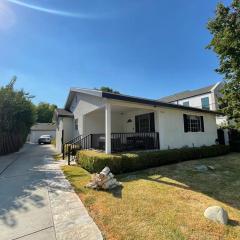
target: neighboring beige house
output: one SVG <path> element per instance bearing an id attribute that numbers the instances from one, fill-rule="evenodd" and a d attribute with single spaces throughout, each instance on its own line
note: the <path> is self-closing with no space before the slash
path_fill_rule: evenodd
<path id="1" fill-rule="evenodd" d="M 218 83 L 202 88 L 194 90 L 188 90 L 178 93 L 165 97 L 159 99 L 159 101 L 162 101 L 168 103 L 192 107 L 215 111 L 219 110 L 218 97 L 221 96 L 220 90 L 222 89 L 223 84 L 222 82 L 218 82 Z M 227 120 L 225 116 L 218 115 L 216 118 L 217 125 L 220 126 L 225 125 L 227 124 Z"/>
<path id="2" fill-rule="evenodd" d="M 41 135 L 49 135 L 53 138 L 57 137 L 56 136 L 56 124 L 54 123 L 37 123 L 31 127 L 31 129 L 30 133 L 28 137 L 28 141 L 32 143 L 38 143 L 38 140 Z"/>
<path id="3" fill-rule="evenodd" d="M 118 94 L 86 89 L 71 88 L 64 109 L 56 109 L 55 114 L 55 119 L 57 124 L 56 137 L 56 147 L 59 152 L 62 150 L 62 143 L 68 142 L 81 144 L 83 148 L 103 149 L 106 153 L 144 149 L 158 149 L 181 148 L 187 146 L 193 146 L 212 145 L 216 143 L 217 135 L 216 112 L 209 109 L 203 109 L 185 106 L 154 100 Z"/>

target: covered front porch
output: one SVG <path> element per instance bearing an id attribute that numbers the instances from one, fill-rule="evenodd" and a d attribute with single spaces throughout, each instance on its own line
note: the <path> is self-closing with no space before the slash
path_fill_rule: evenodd
<path id="1" fill-rule="evenodd" d="M 82 135 L 76 144 L 80 149 L 95 149 L 104 151 L 108 154 L 115 152 L 129 151 L 144 150 L 159 149 L 159 132 L 157 131 L 158 127 L 157 113 L 156 109 L 147 107 L 145 108 L 141 105 L 127 105 L 108 102 L 103 106 L 84 115 L 82 125 Z M 79 126 L 75 126 L 76 129 Z"/>

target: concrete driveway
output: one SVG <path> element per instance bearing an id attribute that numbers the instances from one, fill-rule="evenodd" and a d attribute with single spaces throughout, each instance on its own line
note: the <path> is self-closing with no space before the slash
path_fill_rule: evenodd
<path id="1" fill-rule="evenodd" d="M 42 146 L 26 144 L 20 152 L 8 155 L 0 158 L 0 240 L 21 239 L 27 240 L 30 239 L 46 239 L 51 240 L 55 239 L 55 233 L 49 198 L 49 194 L 46 185 L 46 173 L 43 168 L 45 156 L 53 155 L 53 149 L 49 146 Z"/>
<path id="2" fill-rule="evenodd" d="M 51 145 L 42 145 L 27 144 L 17 153 L 11 154 L 0 158 L 0 240 L 11 240 L 15 239 L 26 240 L 103 240 L 101 233 L 79 198 L 61 171 L 61 161 L 53 161 L 52 157 L 54 150 Z M 63 160 L 62 164 L 67 164 Z"/>

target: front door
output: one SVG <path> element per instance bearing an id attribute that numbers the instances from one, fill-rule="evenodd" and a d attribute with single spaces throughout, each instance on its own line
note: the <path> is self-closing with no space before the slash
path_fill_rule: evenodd
<path id="1" fill-rule="evenodd" d="M 155 128 L 154 113 L 152 112 L 153 113 L 144 114 L 135 116 L 135 131 L 138 132 L 155 132 Z"/>

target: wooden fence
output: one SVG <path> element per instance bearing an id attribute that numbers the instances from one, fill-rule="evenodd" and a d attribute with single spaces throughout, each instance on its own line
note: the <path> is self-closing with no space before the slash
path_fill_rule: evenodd
<path id="1" fill-rule="evenodd" d="M 23 145 L 25 143 L 26 137 L 27 136 L 23 136 L 20 134 L 0 134 L 0 155 L 3 155 L 15 152 L 19 150 Z"/>

